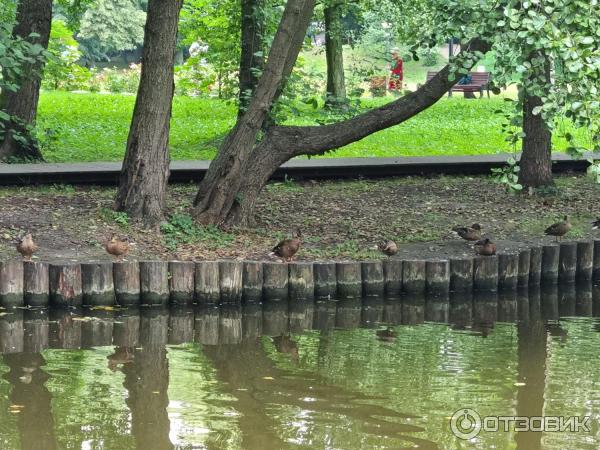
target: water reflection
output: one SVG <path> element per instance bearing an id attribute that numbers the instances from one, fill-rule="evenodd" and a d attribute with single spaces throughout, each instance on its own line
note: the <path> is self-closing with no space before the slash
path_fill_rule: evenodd
<path id="1" fill-rule="evenodd" d="M 600 289 L 593 285 L 549 287 L 496 294 L 456 295 L 432 298 L 401 298 L 308 302 L 272 302 L 240 305 L 54 311 L 16 310 L 0 316 L 0 347 L 2 354 L 0 396 L 5 403 L 0 419 L 0 444 L 7 449 L 99 448 L 104 449 L 244 448 L 460 448 L 465 445 L 449 432 L 448 417 L 459 408 L 474 407 L 483 415 L 599 414 L 600 368 L 596 352 L 600 341 Z M 469 444 L 469 448 L 598 448 L 600 439 L 597 427 L 589 435 L 560 433 L 482 433 Z"/>

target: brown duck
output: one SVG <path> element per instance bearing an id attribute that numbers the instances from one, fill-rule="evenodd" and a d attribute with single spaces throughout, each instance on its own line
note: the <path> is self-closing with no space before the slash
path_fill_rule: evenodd
<path id="1" fill-rule="evenodd" d="M 19 240 L 16 247 L 17 251 L 23 256 L 24 260 L 30 261 L 34 253 L 38 250 L 38 246 L 34 242 L 31 233 L 27 233 L 24 237 Z"/>
<path id="2" fill-rule="evenodd" d="M 480 225 L 475 223 L 470 226 L 457 226 L 451 229 L 455 232 L 463 239 L 469 241 L 476 241 L 481 240 L 481 233 L 482 229 Z"/>
<path id="3" fill-rule="evenodd" d="M 385 342 L 393 342 L 396 340 L 397 336 L 397 332 L 392 329 L 391 327 L 387 327 L 386 329 L 377 330 L 376 333 L 377 339 L 382 341 Z"/>
<path id="4" fill-rule="evenodd" d="M 496 254 L 496 245 L 489 239 L 487 238 L 482 240 L 477 241 L 474 246 L 476 253 L 483 256 L 491 256 Z"/>
<path id="5" fill-rule="evenodd" d="M 398 248 L 397 244 L 393 241 L 392 240 L 388 240 L 386 241 L 382 241 L 378 246 L 378 248 L 381 252 L 390 257 L 398 253 Z"/>
<path id="6" fill-rule="evenodd" d="M 568 216 L 565 216 L 563 221 L 554 224 L 548 227 L 545 231 L 545 235 L 555 236 L 557 241 L 563 237 L 572 227 L 572 225 L 569 220 Z"/>
<path id="7" fill-rule="evenodd" d="M 290 239 L 286 239 L 277 244 L 272 250 L 270 254 L 272 256 L 276 256 L 282 258 L 286 261 L 291 261 L 300 248 L 301 244 L 301 233 L 298 229 L 294 238 Z"/>
<path id="8" fill-rule="evenodd" d="M 118 261 L 120 261 L 129 253 L 130 244 L 127 237 L 120 239 L 113 234 L 112 238 L 105 243 L 105 248 L 107 252 L 111 255 L 115 256 Z"/>

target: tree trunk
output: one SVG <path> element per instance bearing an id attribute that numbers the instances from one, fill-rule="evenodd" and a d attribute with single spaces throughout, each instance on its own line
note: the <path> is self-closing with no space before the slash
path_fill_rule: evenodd
<path id="1" fill-rule="evenodd" d="M 23 67 L 23 73 L 28 75 L 21 80 L 19 88 L 16 92 L 6 91 L 2 93 L 1 106 L 6 113 L 15 119 L 6 124 L 4 138 L 0 144 L 0 160 L 15 158 L 21 160 L 43 160 L 37 141 L 30 131 L 35 124 L 36 119 L 43 63 L 39 61 Z M 44 49 L 48 49 L 52 15 L 52 0 L 22 0 L 18 2 L 16 22 L 13 32 L 13 37 L 24 39 L 32 43 L 41 45 Z M 25 139 L 25 141 L 14 139 L 15 134 Z M 38 37 L 29 37 L 33 33 L 37 33 Z"/>
<path id="2" fill-rule="evenodd" d="M 194 204 L 194 214 L 199 222 L 209 224 L 221 224 L 235 202 L 241 201 L 237 196 L 247 164 L 253 153 L 253 149 L 264 122 L 278 93 L 287 71 L 293 64 L 302 46 L 304 38 L 315 4 L 315 0 L 288 0 L 271 48 L 266 66 L 246 111 L 236 124 L 227 137 L 201 183 Z"/>
<path id="3" fill-rule="evenodd" d="M 260 78 L 260 72 L 264 69 L 263 43 L 264 15 L 261 9 L 264 7 L 263 0 L 241 0 L 241 11 L 242 15 L 241 24 L 241 51 L 239 81 L 239 102 L 238 117 L 240 117 L 246 109 Z"/>
<path id="4" fill-rule="evenodd" d="M 538 106 L 542 106 L 543 102 L 541 98 L 537 96 L 530 96 L 526 95 L 524 100 L 523 111 L 523 131 L 525 135 L 522 144 L 522 154 L 520 161 L 519 183 L 526 187 L 539 187 L 553 184 L 551 153 L 551 132 L 540 114 L 534 115 L 532 110 Z"/>
<path id="5" fill-rule="evenodd" d="M 204 223 L 247 226 L 252 225 L 255 203 L 260 192 L 275 170 L 282 164 L 292 158 L 300 155 L 317 156 L 359 140 L 376 132 L 404 122 L 437 102 L 458 80 L 448 80 L 450 66 L 446 66 L 433 78 L 417 90 L 392 102 L 359 115 L 351 119 L 325 126 L 273 126 L 268 128 L 262 141 L 254 147 L 248 163 L 243 167 L 235 167 L 235 176 L 225 160 L 219 160 L 219 156 L 212 163 L 210 169 L 215 173 L 227 174 L 235 177 L 238 182 L 227 187 L 219 183 L 218 187 L 235 201 L 227 208 L 220 204 L 218 211 L 211 207 L 210 200 L 200 196 L 196 199 L 203 199 L 207 211 L 211 211 L 212 216 L 203 215 Z M 480 51 L 484 53 L 489 50 L 489 44 L 475 40 L 464 46 L 464 51 L 471 52 Z M 204 188 L 211 187 L 216 190 L 218 179 L 209 182 L 205 177 Z M 231 192 L 226 189 L 236 189 Z"/>
<path id="6" fill-rule="evenodd" d="M 153 226 L 162 220 L 165 203 L 170 161 L 168 148 L 171 112 L 174 89 L 174 64 L 179 13 L 182 5 L 182 0 L 165 1 L 157 0 L 149 0 L 142 60 L 142 71 L 131 125 L 127 144 L 127 148 L 115 204 L 116 209 L 128 213 L 130 217 L 143 220 L 146 225 Z"/>
<path id="7" fill-rule="evenodd" d="M 537 187 L 553 185 L 551 153 L 552 147 L 552 135 L 550 130 L 541 114 L 534 115 L 533 112 L 536 107 L 543 106 L 543 100 L 538 96 L 534 95 L 530 95 L 525 91 L 523 103 L 523 130 L 524 136 L 522 144 L 522 154 L 520 161 L 519 183 L 526 187 Z M 551 79 L 550 66 L 550 62 L 546 57 L 546 62 L 544 66 L 543 71 L 539 76 L 549 83 Z"/>
<path id="8" fill-rule="evenodd" d="M 325 28 L 325 44 L 327 68 L 327 82 L 326 107 L 343 107 L 346 103 L 346 94 L 344 70 L 343 55 L 342 24 L 342 3 L 334 3 L 324 8 Z"/>

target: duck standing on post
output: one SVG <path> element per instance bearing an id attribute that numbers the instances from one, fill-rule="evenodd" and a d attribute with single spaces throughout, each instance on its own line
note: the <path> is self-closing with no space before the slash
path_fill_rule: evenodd
<path id="1" fill-rule="evenodd" d="M 269 255 L 272 256 L 276 256 L 281 258 L 285 261 L 290 262 L 293 258 L 300 248 L 301 244 L 301 234 L 300 230 L 297 230 L 295 236 L 291 239 L 286 239 L 280 242 L 274 247 Z"/>
<path id="2" fill-rule="evenodd" d="M 107 252 L 111 255 L 115 256 L 117 261 L 122 261 L 124 256 L 128 254 L 130 248 L 130 244 L 128 238 L 119 239 L 116 235 L 112 235 L 111 239 L 106 242 L 104 246 Z"/>
<path id="3" fill-rule="evenodd" d="M 492 242 L 489 238 L 477 241 L 474 246 L 475 251 L 478 255 L 487 256 L 492 256 L 496 254 L 496 244 Z"/>
<path id="4" fill-rule="evenodd" d="M 38 250 L 38 246 L 34 242 L 31 233 L 27 233 L 23 238 L 19 239 L 16 246 L 17 251 L 21 254 L 26 261 L 31 261 L 33 254 Z"/>
<path id="5" fill-rule="evenodd" d="M 545 235 L 555 236 L 557 241 L 563 237 L 572 227 L 572 225 L 569 220 L 568 216 L 564 216 L 564 220 L 551 225 L 545 231 Z"/>
<path id="6" fill-rule="evenodd" d="M 451 229 L 453 230 L 458 236 L 467 241 L 477 241 L 481 240 L 482 232 L 482 227 L 477 223 L 475 223 L 470 226 L 456 226 Z"/>

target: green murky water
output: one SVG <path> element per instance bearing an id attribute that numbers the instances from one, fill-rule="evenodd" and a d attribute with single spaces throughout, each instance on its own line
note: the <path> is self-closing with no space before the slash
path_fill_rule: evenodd
<path id="1" fill-rule="evenodd" d="M 600 447 L 600 319 L 600 289 L 572 288 L 494 297 L 441 300 L 380 300 L 252 305 L 168 310 L 148 309 L 57 312 L 17 311 L 0 315 L 0 449 L 288 449 L 299 448 L 330 449 L 472 448 L 485 449 L 596 449 Z M 459 439 L 451 432 L 450 417 L 461 408 L 471 408 L 482 416 L 589 416 L 589 431 L 551 432 L 482 431 L 470 440 Z"/>

